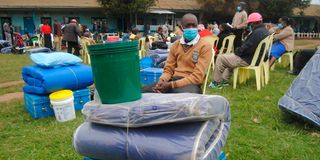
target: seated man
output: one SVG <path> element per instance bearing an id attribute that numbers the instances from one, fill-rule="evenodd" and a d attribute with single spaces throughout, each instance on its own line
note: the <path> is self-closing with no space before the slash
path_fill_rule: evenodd
<path id="1" fill-rule="evenodd" d="M 187 14 L 182 17 L 183 34 L 182 38 L 174 43 L 170 49 L 170 52 L 162 75 L 158 83 L 154 85 L 150 86 L 146 86 L 141 90 L 144 92 L 169 93 L 181 93 L 185 92 L 190 93 L 201 93 L 201 85 L 203 81 L 212 56 L 212 49 L 210 44 L 206 41 L 200 38 L 199 34 L 197 29 L 198 23 L 196 16 L 192 14 Z"/>
<path id="2" fill-rule="evenodd" d="M 234 68 L 239 67 L 249 66 L 253 58 L 256 49 L 261 41 L 269 35 L 268 31 L 263 23 L 263 21 L 262 16 L 258 13 L 254 13 L 250 14 L 247 21 L 249 25 L 250 30 L 252 30 L 245 41 L 240 47 L 235 50 L 235 54 L 228 54 L 218 55 L 218 57 L 216 61 L 213 76 L 213 82 L 211 82 L 209 86 L 212 88 L 216 89 L 220 89 L 224 86 L 229 84 L 228 83 L 229 79 Z M 262 55 L 260 55 L 258 59 L 259 60 Z"/>

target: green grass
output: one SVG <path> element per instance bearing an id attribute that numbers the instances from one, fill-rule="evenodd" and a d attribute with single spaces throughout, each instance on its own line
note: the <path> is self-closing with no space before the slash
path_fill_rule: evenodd
<path id="1" fill-rule="evenodd" d="M 316 134 L 317 136 L 320 132 L 307 125 L 305 129 L 305 123 L 300 121 L 295 121 L 292 117 L 282 113 L 278 107 L 277 104 L 279 100 L 285 93 L 295 77 L 287 74 L 285 69 L 277 67 L 276 71 L 272 72 L 270 84 L 263 88 L 260 92 L 256 90 L 255 79 L 248 80 L 247 84 L 238 85 L 238 89 L 234 90 L 230 86 L 221 90 L 209 90 L 209 94 L 216 94 L 224 96 L 228 99 L 231 105 L 232 122 L 228 140 L 225 150 L 228 154 L 230 159 L 303 159 L 311 159 L 317 160 L 320 156 L 320 138 L 310 134 Z"/>
<path id="2" fill-rule="evenodd" d="M 22 88 L 24 85 L 25 84 L 21 84 L 17 85 L 8 87 L 0 88 L 0 95 L 3 95 L 8 93 L 21 92 L 23 91 Z"/>
<path id="3" fill-rule="evenodd" d="M 270 84 L 263 88 L 260 92 L 256 90 L 255 81 L 252 77 L 246 84 L 238 85 L 237 89 L 233 90 L 231 85 L 221 90 L 207 90 L 211 94 L 215 94 L 225 96 L 229 101 L 231 105 L 232 123 L 227 142 L 224 151 L 228 154 L 228 158 L 232 160 L 235 159 L 253 160 L 268 159 L 317 160 L 320 156 L 320 132 L 303 122 L 298 121 L 287 115 L 282 113 L 277 105 L 278 100 L 282 97 L 295 77 L 287 74 L 287 69 L 277 66 L 275 71 L 271 73 L 271 77 Z M 72 137 L 74 131 L 84 120 L 80 112 L 77 112 L 77 117 L 74 121 L 63 123 L 57 123 L 53 117 L 45 119 L 33 120 L 24 110 L 23 100 L 19 100 L 8 103 L 1 103 L 0 116 L 0 159 L 51 159 L 55 160 L 68 159 L 82 159 L 74 150 L 72 144 Z M 13 80 L 20 80 L 20 74 L 22 66 L 32 63 L 26 55 L 0 55 L 0 82 L 5 82 Z M 0 95 L 7 92 L 16 92 L 22 85 L 1 89 Z M 15 72 L 9 74 L 8 72 Z"/>
<path id="4" fill-rule="evenodd" d="M 10 81 L 21 80 L 21 73 L 23 66 L 26 66 L 31 64 L 31 59 L 30 61 L 29 55 L 25 54 L 24 55 L 0 54 L 0 83 L 6 82 Z"/>

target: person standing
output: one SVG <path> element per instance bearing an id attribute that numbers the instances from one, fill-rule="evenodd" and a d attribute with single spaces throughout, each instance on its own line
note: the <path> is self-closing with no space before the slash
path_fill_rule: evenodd
<path id="1" fill-rule="evenodd" d="M 47 21 L 44 21 L 43 25 L 40 30 L 44 37 L 44 46 L 47 48 L 52 49 L 52 41 L 51 36 L 52 30 L 50 26 Z"/>
<path id="2" fill-rule="evenodd" d="M 56 51 L 61 51 L 61 45 L 62 41 L 61 43 L 62 32 L 61 25 L 55 18 L 54 23 L 54 37 L 55 47 Z"/>
<path id="3" fill-rule="evenodd" d="M 72 19 L 70 23 L 66 25 L 67 26 L 64 29 L 63 41 L 64 39 L 67 43 L 68 47 L 67 51 L 68 53 L 72 53 L 72 49 L 74 49 L 74 53 L 73 54 L 77 56 L 81 56 L 80 55 L 79 49 L 80 50 L 78 42 L 78 36 L 80 36 L 80 30 L 76 20 L 74 19 Z"/>
<path id="4" fill-rule="evenodd" d="M 3 29 L 5 36 L 5 40 L 9 42 L 10 45 L 12 45 L 12 37 L 11 32 L 12 32 L 9 24 L 7 20 L 3 25 Z"/>
<path id="5" fill-rule="evenodd" d="M 232 28 L 233 26 L 235 37 L 236 35 L 234 42 L 234 50 L 235 50 L 242 45 L 242 35 L 244 31 L 247 27 L 247 18 L 248 16 L 246 10 L 245 12 L 246 4 L 245 2 L 240 2 L 237 6 L 236 10 L 237 10 L 233 18 L 232 24 Z"/>

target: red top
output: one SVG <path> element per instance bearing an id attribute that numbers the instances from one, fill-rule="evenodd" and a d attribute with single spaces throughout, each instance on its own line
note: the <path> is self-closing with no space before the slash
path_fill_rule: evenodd
<path id="1" fill-rule="evenodd" d="M 210 36 L 214 34 L 213 33 L 206 29 L 205 29 L 201 31 L 200 30 L 199 34 L 201 38 L 206 36 Z"/>
<path id="2" fill-rule="evenodd" d="M 48 25 L 43 25 L 40 30 L 42 33 L 47 34 L 51 34 L 52 31 L 50 26 Z"/>

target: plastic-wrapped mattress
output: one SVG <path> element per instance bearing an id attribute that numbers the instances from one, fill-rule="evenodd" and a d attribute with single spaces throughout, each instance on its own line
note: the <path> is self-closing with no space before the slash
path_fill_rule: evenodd
<path id="1" fill-rule="evenodd" d="M 278 103 L 279 107 L 285 112 L 287 112 L 305 120 L 313 124 L 318 127 L 320 127 L 320 84 L 320 49 L 316 53 L 306 65 L 291 85 L 289 89 L 286 94 L 282 97 Z"/>
<path id="2" fill-rule="evenodd" d="M 189 93 L 175 94 L 163 94 L 145 93 L 141 99 L 136 101 L 118 104 L 102 104 L 99 100 L 97 92 L 95 94 L 95 100 L 90 102 L 86 103 L 82 112 L 86 116 L 87 121 L 95 123 L 117 126 L 124 127 L 137 127 L 179 122 L 194 121 L 200 121 L 218 118 L 224 121 L 229 121 L 227 114 L 229 114 L 229 103 L 224 97 L 218 96 L 209 96 Z"/>
<path id="3" fill-rule="evenodd" d="M 75 132 L 73 141 L 76 151 L 80 154 L 91 158 L 103 160 L 103 159 L 122 160 L 128 159 L 135 160 L 199 160 L 197 159 L 212 160 L 217 159 L 226 141 L 230 124 L 230 115 L 229 104 L 226 99 L 220 96 L 208 96 L 188 93 L 178 94 L 158 94 L 146 93 L 139 101 L 111 105 L 99 103 L 98 95 L 96 95 L 95 100 L 86 104 L 83 110 L 87 122 L 83 123 Z"/>
<path id="4" fill-rule="evenodd" d="M 23 68 L 22 72 L 22 76 L 27 85 L 23 88 L 25 92 L 29 93 L 40 94 L 46 94 L 54 92 L 60 90 L 65 89 L 76 90 L 84 88 L 93 84 L 93 77 L 91 67 L 86 65 L 76 65 L 72 66 L 69 66 L 57 68 L 43 68 L 35 66 L 28 66 Z"/>

